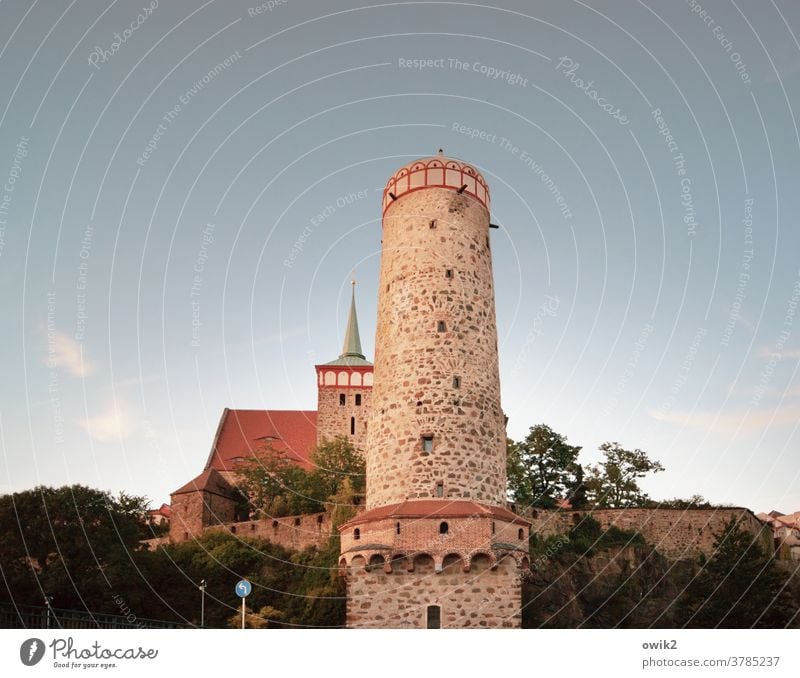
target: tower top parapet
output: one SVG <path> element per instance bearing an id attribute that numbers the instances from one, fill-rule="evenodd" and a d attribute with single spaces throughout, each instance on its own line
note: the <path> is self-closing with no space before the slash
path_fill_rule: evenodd
<path id="1" fill-rule="evenodd" d="M 384 190 L 382 208 L 384 214 L 389 206 L 403 195 L 424 188 L 448 188 L 475 198 L 488 209 L 490 202 L 489 190 L 485 180 L 475 167 L 459 159 L 446 157 L 441 149 L 437 155 L 418 159 L 400 168 L 389 180 Z"/>

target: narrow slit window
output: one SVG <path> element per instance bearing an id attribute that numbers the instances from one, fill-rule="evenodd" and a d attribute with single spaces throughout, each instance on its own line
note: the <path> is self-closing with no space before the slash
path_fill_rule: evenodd
<path id="1" fill-rule="evenodd" d="M 441 607 L 437 605 L 431 605 L 427 607 L 426 620 L 426 625 L 428 629 L 441 629 Z"/>
<path id="2" fill-rule="evenodd" d="M 440 481 L 436 483 L 436 497 L 440 498 L 443 497 L 444 493 L 443 483 L 444 482 Z"/>
<path id="3" fill-rule="evenodd" d="M 524 540 L 524 529 L 520 528 L 518 531 L 518 540 Z"/>
<path id="4" fill-rule="evenodd" d="M 459 389 L 461 386 L 461 377 L 459 376 L 453 376 L 452 384 L 454 389 Z"/>
<path id="5" fill-rule="evenodd" d="M 354 436 L 356 428 L 355 417 L 351 417 L 350 420 L 350 434 Z"/>
<path id="6" fill-rule="evenodd" d="M 358 528 L 357 527 L 354 531 L 353 535 L 353 539 L 356 540 L 360 540 L 360 529 Z"/>
<path id="7" fill-rule="evenodd" d="M 453 273 L 453 269 L 446 269 L 445 273 L 445 277 L 449 279 L 451 279 L 454 277 Z"/>
<path id="8" fill-rule="evenodd" d="M 361 394 L 355 394 L 355 405 L 357 406 L 361 406 L 362 402 L 362 398 Z"/>
<path id="9" fill-rule="evenodd" d="M 401 526 L 400 522 L 397 522 L 396 525 L 396 533 L 398 536 L 401 532 Z"/>
<path id="10" fill-rule="evenodd" d="M 444 321 L 438 321 L 437 326 L 437 332 L 446 332 L 446 325 Z"/>
<path id="11" fill-rule="evenodd" d="M 437 223 L 435 219 L 429 221 L 429 228 L 431 229 L 435 229 L 437 225 Z"/>
<path id="12" fill-rule="evenodd" d="M 345 406 L 346 404 L 346 394 L 344 393 L 340 393 L 339 396 L 339 405 L 341 406 Z"/>
<path id="13" fill-rule="evenodd" d="M 422 451 L 428 453 L 432 451 L 433 447 L 433 435 L 423 435 L 422 438 Z"/>

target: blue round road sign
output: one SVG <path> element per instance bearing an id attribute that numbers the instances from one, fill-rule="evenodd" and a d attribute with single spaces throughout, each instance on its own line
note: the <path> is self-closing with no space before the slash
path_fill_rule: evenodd
<path id="1" fill-rule="evenodd" d="M 244 579 L 239 581 L 236 585 L 235 589 L 236 593 L 239 597 L 244 598 L 249 595 L 252 589 L 252 584 L 247 580 Z"/>

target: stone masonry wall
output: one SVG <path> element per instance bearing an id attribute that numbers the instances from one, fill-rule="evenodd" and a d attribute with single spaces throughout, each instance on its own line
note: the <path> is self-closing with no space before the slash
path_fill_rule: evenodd
<path id="1" fill-rule="evenodd" d="M 436 497 L 438 483 L 443 483 L 443 497 L 467 498 L 493 505 L 505 505 L 506 460 L 504 416 L 500 406 L 497 342 L 488 212 L 476 199 L 443 188 L 428 188 L 403 195 L 387 209 L 384 219 L 376 335 L 375 380 L 367 439 L 367 508 L 413 499 Z M 433 449 L 428 453 L 422 448 L 422 435 L 433 435 Z"/>
<path id="2" fill-rule="evenodd" d="M 279 518 L 234 522 L 208 527 L 207 531 L 226 531 L 241 537 L 250 537 L 264 539 L 288 549 L 297 551 L 301 551 L 311 547 L 321 548 L 327 545 L 331 535 L 331 525 L 330 516 L 325 513 L 318 513 Z"/>
<path id="3" fill-rule="evenodd" d="M 366 445 L 367 427 L 370 410 L 372 391 L 371 387 L 361 389 L 350 387 L 323 386 L 318 389 L 317 439 L 319 443 L 323 438 L 332 439 L 337 436 L 344 435 L 353 443 L 355 447 L 363 451 Z M 355 417 L 355 435 L 350 434 L 350 427 L 351 417 Z M 345 394 L 346 403 L 343 407 L 339 403 L 340 394 Z M 356 405 L 356 395 L 361 395 L 361 405 Z"/>
<path id="4" fill-rule="evenodd" d="M 201 534 L 205 526 L 216 523 L 232 521 L 236 516 L 236 502 L 228 498 L 210 492 L 196 491 L 172 496 L 172 515 L 170 521 L 170 541 L 176 542 L 185 540 Z"/>
<path id="5" fill-rule="evenodd" d="M 633 508 L 629 509 L 600 509 L 587 512 L 569 511 L 534 511 L 526 514 L 533 524 L 530 532 L 548 536 L 569 533 L 584 516 L 590 515 L 606 530 L 612 525 L 621 529 L 640 533 L 646 541 L 667 557 L 673 559 L 694 559 L 702 553 L 708 556 L 714 553 L 715 533 L 721 532 L 724 524 L 732 518 L 740 520 L 743 527 L 770 552 L 770 534 L 750 510 L 743 508 L 692 509 L 655 509 Z"/>
<path id="6" fill-rule="evenodd" d="M 392 562 L 389 574 L 384 567 L 355 563 L 347 569 L 347 628 L 426 628 L 428 605 L 441 606 L 441 628 L 519 628 L 521 624 L 521 584 L 520 573 L 513 558 L 504 558 L 493 570 L 487 557 L 473 559 L 470 571 L 464 572 L 460 561 L 454 560 L 437 573 L 432 558 L 422 554 L 413 560 L 413 571 L 408 571 L 406 562 Z"/>

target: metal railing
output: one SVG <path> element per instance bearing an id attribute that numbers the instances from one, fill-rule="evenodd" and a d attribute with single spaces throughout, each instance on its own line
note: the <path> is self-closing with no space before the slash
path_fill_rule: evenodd
<path id="1" fill-rule="evenodd" d="M 133 615 L 124 616 L 120 615 L 93 613 L 85 611 L 60 609 L 44 606 L 17 606 L 0 602 L 0 628 L 40 628 L 63 629 L 79 629 L 100 628 L 104 629 L 169 628 L 193 628 L 191 624 L 141 618 Z"/>

